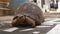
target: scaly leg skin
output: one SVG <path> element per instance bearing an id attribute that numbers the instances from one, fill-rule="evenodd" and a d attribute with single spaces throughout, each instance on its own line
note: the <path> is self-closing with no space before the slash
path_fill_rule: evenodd
<path id="1" fill-rule="evenodd" d="M 17 27 L 18 25 L 17 19 L 13 19 L 15 20 L 12 20 L 12 26 Z"/>
<path id="2" fill-rule="evenodd" d="M 13 19 L 11 24 L 13 25 L 11 26 L 17 26 L 17 22 L 18 16 L 15 16 Z"/>

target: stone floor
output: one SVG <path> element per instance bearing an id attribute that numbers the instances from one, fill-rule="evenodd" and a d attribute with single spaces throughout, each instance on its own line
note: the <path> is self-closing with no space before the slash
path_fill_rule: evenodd
<path id="1" fill-rule="evenodd" d="M 0 19 L 0 34 L 45 34 L 50 31 L 53 27 L 55 27 L 56 24 L 60 24 L 60 18 L 45 18 L 45 22 L 43 23 L 39 26 L 37 26 L 34 28 L 22 27 L 12 27 L 11 25 L 11 21 L 14 16 L 3 16 L 5 17 L 1 16 Z"/>

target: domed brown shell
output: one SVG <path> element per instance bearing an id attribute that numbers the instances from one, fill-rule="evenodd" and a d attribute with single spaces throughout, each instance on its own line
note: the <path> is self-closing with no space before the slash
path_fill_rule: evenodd
<path id="1" fill-rule="evenodd" d="M 39 23 L 43 23 L 44 21 L 44 17 L 43 12 L 37 5 L 30 3 L 26 3 L 24 4 L 20 7 L 19 8 L 17 11 L 17 15 L 25 15 L 29 16 L 34 19 L 38 21 Z"/>
<path id="2" fill-rule="evenodd" d="M 16 15 L 19 16 L 24 15 L 28 16 L 36 21 L 36 24 L 40 24 L 44 22 L 44 16 L 42 10 L 36 5 L 32 3 L 24 3 L 22 6 L 18 7 L 17 12 L 16 10 Z"/>

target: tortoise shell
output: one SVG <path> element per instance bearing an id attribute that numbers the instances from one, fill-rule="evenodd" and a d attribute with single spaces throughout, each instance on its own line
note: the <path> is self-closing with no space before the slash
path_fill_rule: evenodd
<path id="1" fill-rule="evenodd" d="M 36 4 L 32 3 L 24 3 L 22 6 L 18 7 L 17 11 L 16 12 L 16 16 L 19 16 L 24 15 L 28 16 L 36 21 L 36 24 L 40 24 L 44 22 L 44 16 L 42 11 Z"/>
<path id="2" fill-rule="evenodd" d="M 20 7 L 19 7 L 16 13 L 16 15 L 20 15 L 18 16 L 23 15 L 25 15 L 30 17 L 36 20 L 40 23 L 43 23 L 44 21 L 44 16 L 42 11 L 36 4 L 30 3 L 25 3 Z"/>

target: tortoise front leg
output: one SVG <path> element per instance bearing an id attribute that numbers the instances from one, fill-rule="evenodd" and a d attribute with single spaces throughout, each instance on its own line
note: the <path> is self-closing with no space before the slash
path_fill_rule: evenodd
<path id="1" fill-rule="evenodd" d="M 13 25 L 11 26 L 18 26 L 18 22 L 17 19 L 18 21 L 18 16 L 15 16 L 13 19 L 11 24 Z"/>
<path id="2" fill-rule="evenodd" d="M 31 27 L 35 27 L 35 21 L 32 19 L 26 16 L 26 21 L 30 26 Z"/>

